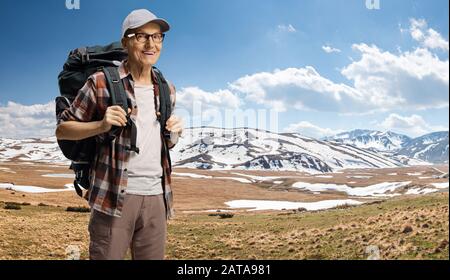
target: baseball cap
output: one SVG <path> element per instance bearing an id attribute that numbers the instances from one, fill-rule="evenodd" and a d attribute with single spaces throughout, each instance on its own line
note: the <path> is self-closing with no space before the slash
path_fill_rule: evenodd
<path id="1" fill-rule="evenodd" d="M 161 32 L 166 32 L 170 30 L 170 26 L 166 20 L 159 18 L 154 14 L 148 10 L 144 9 L 139 9 L 131 12 L 125 19 L 122 26 L 122 38 L 128 29 L 134 29 L 142 26 L 150 22 L 158 24 L 161 28 Z"/>

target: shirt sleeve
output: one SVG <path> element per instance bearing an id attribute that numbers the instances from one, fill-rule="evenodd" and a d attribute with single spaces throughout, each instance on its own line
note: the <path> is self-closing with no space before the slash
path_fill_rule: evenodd
<path id="1" fill-rule="evenodd" d="M 58 119 L 58 125 L 66 121 L 70 121 L 87 122 L 93 121 L 97 111 L 96 87 L 93 78 L 90 77 L 82 88 L 79 90 L 77 95 L 70 107 L 69 107 L 63 111 Z"/>

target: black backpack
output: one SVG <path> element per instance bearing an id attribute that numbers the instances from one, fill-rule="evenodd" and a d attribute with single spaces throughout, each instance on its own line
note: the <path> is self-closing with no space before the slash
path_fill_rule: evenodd
<path id="1" fill-rule="evenodd" d="M 122 82 L 119 77 L 118 68 L 120 62 L 127 58 L 127 54 L 121 46 L 120 42 L 116 42 L 106 46 L 84 47 L 76 49 L 70 52 L 68 58 L 63 67 L 63 71 L 58 76 L 58 81 L 60 92 L 60 96 L 56 97 L 55 101 L 56 109 L 56 118 L 59 119 L 63 111 L 71 105 L 80 90 L 84 85 L 90 76 L 96 72 L 103 71 L 105 75 L 107 86 L 111 96 L 110 106 L 119 105 L 127 112 L 129 107 L 127 96 Z M 65 157 L 72 161 L 70 168 L 75 172 L 74 188 L 79 196 L 83 196 L 82 188 L 89 189 L 91 180 L 90 173 L 97 150 L 98 145 L 107 144 L 111 142 L 115 137 L 119 135 L 123 128 L 114 126 L 103 141 L 103 143 L 98 143 L 96 137 L 89 138 L 77 141 L 63 140 L 57 141 L 60 148 Z M 159 119 L 162 132 L 165 138 L 170 137 L 170 133 L 165 130 L 166 122 L 171 114 L 171 110 L 170 89 L 167 82 L 160 71 L 153 66 L 160 91 L 160 106 L 159 110 L 160 114 Z M 128 114 L 127 119 L 127 126 L 131 126 L 132 133 L 130 150 L 139 153 L 139 149 L 136 145 L 137 130 L 135 125 Z"/>

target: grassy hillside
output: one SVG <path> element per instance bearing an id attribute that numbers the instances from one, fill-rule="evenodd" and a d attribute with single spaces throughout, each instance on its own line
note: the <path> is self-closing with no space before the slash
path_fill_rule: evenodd
<path id="1" fill-rule="evenodd" d="M 290 211 L 268 212 L 238 212 L 231 218 L 222 218 L 204 213 L 177 213 L 177 217 L 169 223 L 167 259 L 364 259 L 368 257 L 366 250 L 369 245 L 378 246 L 381 259 L 448 259 L 449 211 L 448 192 L 423 196 L 398 198 L 375 204 L 313 212 L 296 212 Z M 68 245 L 75 245 L 79 247 L 83 259 L 88 257 L 88 236 L 87 227 L 89 213 L 67 212 L 65 207 L 29 205 L 20 205 L 20 209 L 5 209 L 6 203 L 0 201 L 0 259 L 66 259 L 65 251 Z"/>

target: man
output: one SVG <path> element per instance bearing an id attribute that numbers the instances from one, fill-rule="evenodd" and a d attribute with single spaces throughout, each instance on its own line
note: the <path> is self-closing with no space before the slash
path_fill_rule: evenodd
<path id="1" fill-rule="evenodd" d="M 122 31 L 122 44 L 129 57 L 119 65 L 119 73 L 124 85 L 128 98 L 131 102 L 130 117 L 135 123 L 137 128 L 137 145 L 139 153 L 125 148 L 130 146 L 131 132 L 127 124 L 127 113 L 119 106 L 109 106 L 110 98 L 103 72 L 97 72 L 90 77 L 70 107 L 64 112 L 56 130 L 56 137 L 61 140 L 79 140 L 95 136 L 100 138 L 114 126 L 125 127 L 110 145 L 99 145 L 94 166 L 92 170 L 93 186 L 86 195 L 92 210 L 89 223 L 90 242 L 89 251 L 91 259 L 123 259 L 130 245 L 133 259 L 164 259 L 167 225 L 165 221 L 173 215 L 169 159 L 169 149 L 175 145 L 182 132 L 182 120 L 173 114 L 167 121 L 166 130 L 171 133 L 168 141 L 161 132 L 159 120 L 159 89 L 152 65 L 156 64 L 161 54 L 165 32 L 169 31 L 170 27 L 166 21 L 158 18 L 148 10 L 141 9 L 131 12 L 123 22 Z M 175 104 L 175 87 L 170 84 L 172 112 Z"/>

